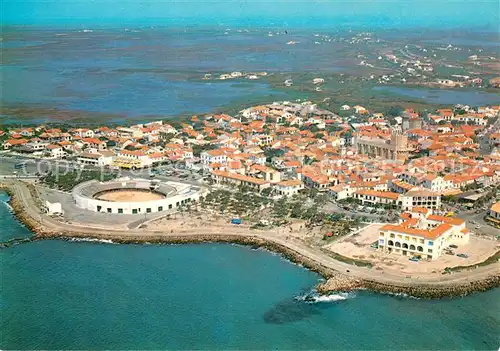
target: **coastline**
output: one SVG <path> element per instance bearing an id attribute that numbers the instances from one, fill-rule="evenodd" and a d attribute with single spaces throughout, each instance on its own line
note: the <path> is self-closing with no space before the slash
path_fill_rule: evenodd
<path id="1" fill-rule="evenodd" d="M 104 240 L 122 244 L 187 244 L 210 243 L 229 243 L 265 249 L 279 254 L 284 258 L 294 263 L 302 266 L 321 275 L 325 280 L 316 287 L 317 292 L 324 295 L 336 292 L 349 292 L 355 290 L 368 290 L 381 293 L 398 294 L 404 294 L 419 298 L 434 299 L 463 296 L 476 292 L 485 291 L 493 288 L 500 287 L 500 270 L 476 279 L 471 278 L 461 282 L 453 282 L 440 281 L 435 283 L 382 281 L 373 277 L 357 277 L 352 274 L 348 275 L 336 269 L 331 268 L 291 247 L 269 239 L 257 232 L 253 234 L 231 234 L 216 232 L 205 234 L 194 232 L 169 234 L 158 232 L 143 232 L 139 233 L 97 229 L 87 226 L 81 227 L 59 222 L 49 217 L 43 219 L 44 214 L 39 214 L 39 221 L 29 213 L 32 209 L 28 203 L 29 199 L 22 194 L 22 189 L 16 187 L 16 183 L 10 184 L 0 183 L 0 190 L 6 191 L 10 197 L 10 204 L 16 218 L 35 235 L 27 241 L 57 239 L 70 241 L 74 239 L 89 239 Z M 30 185 L 25 184 L 31 197 Z M 64 229 L 56 226 L 53 222 L 58 222 Z"/>

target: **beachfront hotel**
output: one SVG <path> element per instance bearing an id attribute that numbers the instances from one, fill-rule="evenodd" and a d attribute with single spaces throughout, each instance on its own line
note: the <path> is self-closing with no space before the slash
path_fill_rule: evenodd
<path id="1" fill-rule="evenodd" d="M 459 246 L 468 243 L 470 234 L 462 219 L 457 218 L 434 215 L 430 209 L 418 207 L 402 214 L 400 223 L 396 225 L 392 224 L 386 224 L 379 230 L 378 248 L 384 252 L 408 256 L 418 255 L 431 260 L 438 258 L 443 252 L 443 250 L 451 245 L 455 245 Z"/>

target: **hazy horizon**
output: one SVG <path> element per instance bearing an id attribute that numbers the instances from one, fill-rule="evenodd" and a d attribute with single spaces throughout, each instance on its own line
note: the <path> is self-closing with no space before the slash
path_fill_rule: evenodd
<path id="1" fill-rule="evenodd" d="M 109 25 L 120 26 L 148 25 L 155 26 L 183 25 L 198 26 L 255 26 L 266 27 L 273 26 L 288 27 L 331 27 L 337 25 L 343 25 L 357 27 L 420 27 L 443 28 L 488 28 L 494 30 L 499 30 L 500 1 L 492 0 L 484 0 L 477 2 L 447 0 L 436 3 L 423 0 L 374 0 L 370 1 L 362 0 L 349 1 L 337 0 L 312 1 L 297 1 L 275 0 L 271 1 L 253 0 L 242 1 L 234 0 L 218 1 L 200 0 L 191 2 L 170 0 L 144 0 L 139 2 L 112 0 L 96 0 L 89 2 L 70 0 L 3 0 L 2 25 L 95 26 Z"/>

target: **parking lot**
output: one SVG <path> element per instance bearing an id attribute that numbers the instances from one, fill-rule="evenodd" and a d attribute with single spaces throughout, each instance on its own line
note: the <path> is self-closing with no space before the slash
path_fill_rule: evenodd
<path id="1" fill-rule="evenodd" d="M 413 276 L 432 274 L 441 274 L 446 267 L 464 266 L 476 264 L 483 261 L 495 253 L 500 247 L 500 242 L 489 238 L 472 235 L 468 244 L 464 245 L 452 250 L 454 255 L 444 253 L 438 258 L 432 261 L 422 260 L 416 262 L 410 261 L 408 256 L 385 253 L 370 246 L 378 240 L 378 231 L 382 224 L 373 224 L 368 226 L 358 233 L 349 235 L 325 246 L 325 248 L 346 257 L 368 261 L 372 263 L 375 269 L 393 274 L 401 274 Z M 456 256 L 461 254 L 466 254 L 467 258 Z"/>
<path id="2" fill-rule="evenodd" d="M 173 163 L 171 164 L 163 165 L 155 167 L 146 171 L 150 177 L 167 177 L 172 179 L 196 181 L 200 182 L 204 178 L 203 173 L 201 169 L 195 168 L 191 169 L 186 167 L 183 163 Z"/>
<path id="3" fill-rule="evenodd" d="M 324 210 L 329 213 L 340 213 L 346 216 L 351 217 L 363 218 L 367 221 L 384 222 L 392 222 L 397 221 L 399 212 L 396 210 L 389 210 L 382 208 L 376 208 L 368 206 L 363 206 L 355 204 L 339 204 L 332 202 L 325 204 Z"/>
<path id="4" fill-rule="evenodd" d="M 48 172 L 57 172 L 66 173 L 73 170 L 81 171 L 83 169 L 99 169 L 88 165 L 84 167 L 76 162 L 69 160 L 56 160 L 29 158 L 4 154 L 0 158 L 0 175 L 9 175 L 30 176 L 39 175 Z M 157 167 L 134 170 L 123 169 L 119 170 L 122 176 L 126 176 L 134 178 L 143 178 L 158 177 L 163 180 L 178 181 L 192 184 L 193 185 L 202 185 L 204 176 L 201 169 L 188 169 L 183 162 L 172 162 Z M 21 169 L 15 169 L 16 165 L 24 162 L 25 166 Z"/>

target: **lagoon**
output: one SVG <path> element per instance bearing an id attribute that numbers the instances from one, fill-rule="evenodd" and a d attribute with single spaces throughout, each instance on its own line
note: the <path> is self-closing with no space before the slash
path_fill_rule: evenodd
<path id="1" fill-rule="evenodd" d="M 462 89 L 458 90 L 423 88 L 414 88 L 390 86 L 378 86 L 373 88 L 375 91 L 407 98 L 417 101 L 425 101 L 426 103 L 447 105 L 456 104 L 464 104 L 472 106 L 493 105 L 500 103 L 500 95 L 498 94 L 475 90 L 468 90 Z"/>

